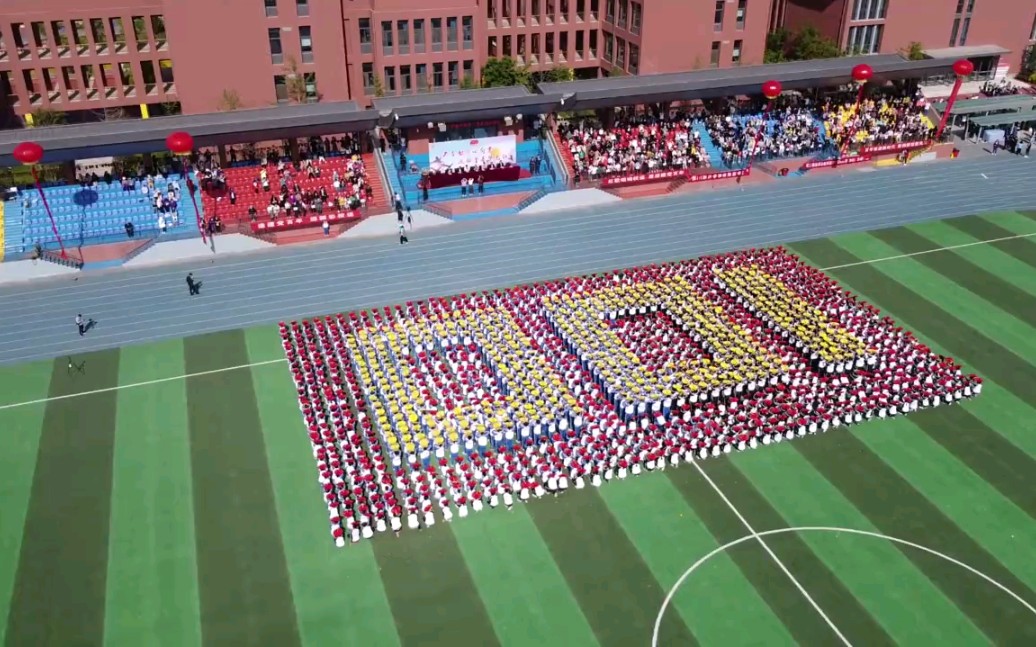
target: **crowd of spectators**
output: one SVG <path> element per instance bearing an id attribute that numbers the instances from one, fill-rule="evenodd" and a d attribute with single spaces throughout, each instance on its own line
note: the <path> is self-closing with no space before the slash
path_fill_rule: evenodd
<path id="1" fill-rule="evenodd" d="M 852 137 L 851 146 L 923 141 L 933 136 L 935 126 L 925 113 L 929 106 L 919 94 L 911 96 L 897 96 L 893 94 L 865 96 L 858 113 L 855 109 L 855 97 L 846 95 L 829 99 L 823 107 L 828 135 L 842 148 L 846 147 L 846 138 Z"/>
<path id="2" fill-rule="evenodd" d="M 744 165 L 753 155 L 757 159 L 808 156 L 829 145 L 824 133 L 823 122 L 816 115 L 813 104 L 809 100 L 796 95 L 780 101 L 770 111 L 764 110 L 742 111 L 732 106 L 723 113 L 710 115 L 706 119 L 706 126 L 710 136 L 721 153 L 724 165 L 731 167 Z M 754 148 L 758 141 L 758 150 Z"/>
<path id="3" fill-rule="evenodd" d="M 645 173 L 650 171 L 709 167 L 710 163 L 708 154 L 701 141 L 701 135 L 692 127 L 697 115 L 683 112 L 657 118 L 640 115 L 622 119 L 609 129 L 592 119 L 559 125 L 558 132 L 572 155 L 575 173 L 592 180 L 611 175 L 629 173 Z"/>

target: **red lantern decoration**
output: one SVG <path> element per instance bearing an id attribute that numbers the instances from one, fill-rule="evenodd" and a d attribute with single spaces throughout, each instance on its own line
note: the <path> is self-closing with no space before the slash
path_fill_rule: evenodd
<path id="1" fill-rule="evenodd" d="M 956 75 L 962 77 L 970 76 L 974 71 L 974 65 L 969 59 L 960 59 L 953 64 L 953 69 Z"/>
<path id="2" fill-rule="evenodd" d="M 770 100 L 776 99 L 783 91 L 781 83 L 775 80 L 770 80 L 763 83 L 762 88 L 763 96 Z"/>
<path id="3" fill-rule="evenodd" d="M 166 139 L 166 143 L 167 147 L 173 154 L 183 156 L 190 155 L 194 149 L 194 143 L 193 138 L 188 132 L 178 131 L 170 134 Z"/>
<path id="4" fill-rule="evenodd" d="M 20 163 L 24 165 L 31 166 L 40 162 L 44 153 L 43 148 L 38 144 L 34 142 L 22 142 L 15 147 L 12 153 L 13 157 Z"/>
<path id="5" fill-rule="evenodd" d="M 853 68 L 851 73 L 853 80 L 859 83 L 866 83 L 873 77 L 873 71 L 872 67 L 866 64 L 859 64 Z"/>

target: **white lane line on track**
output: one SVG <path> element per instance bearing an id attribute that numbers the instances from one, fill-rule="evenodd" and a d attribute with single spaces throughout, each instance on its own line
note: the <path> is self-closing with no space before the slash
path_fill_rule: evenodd
<path id="1" fill-rule="evenodd" d="M 776 554 L 719 487 L 704 470 L 697 461 L 691 461 L 699 473 L 719 496 L 750 533 L 750 537 L 755 539 L 778 567 L 846 647 L 853 646 L 850 642 L 822 608 Z M 661 612 L 655 626 L 652 645 L 657 645 L 657 636 L 661 618 Z M 672 591 L 663 603 L 666 604 L 671 597 Z"/>
<path id="2" fill-rule="evenodd" d="M 823 532 L 842 533 L 880 539 L 918 550 L 942 559 L 959 567 L 979 577 L 1008 595 L 1036 616 L 1036 608 L 1022 597 L 998 581 L 975 568 L 946 554 L 910 541 L 875 532 L 848 528 L 819 526 L 803 526 L 774 529 L 748 535 L 718 547 L 699 559 L 683 573 L 670 590 L 664 600 L 655 622 L 651 645 L 657 647 L 661 623 L 665 613 L 679 589 L 694 572 L 712 558 L 738 545 L 763 537 L 788 533 Z"/>
<path id="3" fill-rule="evenodd" d="M 187 374 L 102 389 L 14 403 L 0 405 L 0 411 L 30 405 L 46 403 L 55 400 L 61 400 L 107 392 L 115 390 L 140 387 L 198 376 L 261 366 L 286 361 L 284 358 L 277 359 L 223 368 L 199 373 Z M 977 241 L 916 252 L 908 253 L 852 263 L 820 268 L 824 272 L 851 267 L 866 265 L 903 259 L 942 251 L 946 251 L 1011 240 L 1028 238 L 1036 236 L 1036 232 L 982 241 Z"/>

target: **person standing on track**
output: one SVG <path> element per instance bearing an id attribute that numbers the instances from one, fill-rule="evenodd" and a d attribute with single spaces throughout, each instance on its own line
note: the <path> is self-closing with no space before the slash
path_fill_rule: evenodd
<path id="1" fill-rule="evenodd" d="M 86 321 L 82 314 L 77 314 L 75 320 L 78 330 L 79 335 L 82 336 L 86 333 Z"/>
<path id="2" fill-rule="evenodd" d="M 193 274 L 189 273 L 186 278 L 186 282 L 189 289 L 189 295 L 199 295 L 200 291 L 201 283 L 197 282 L 193 279 Z"/>
<path id="3" fill-rule="evenodd" d="M 404 245 L 408 243 L 408 240 L 405 226 L 401 222 L 399 225 L 399 231 L 400 245 Z"/>

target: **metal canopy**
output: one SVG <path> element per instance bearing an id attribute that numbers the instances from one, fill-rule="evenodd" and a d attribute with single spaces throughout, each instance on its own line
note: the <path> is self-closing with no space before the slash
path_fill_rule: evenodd
<path id="1" fill-rule="evenodd" d="M 1030 96 L 1011 95 L 979 99 L 971 99 L 956 102 L 949 114 L 954 115 L 969 115 L 1004 110 L 1019 110 L 1032 109 L 1036 104 L 1036 97 Z M 934 109 L 940 113 L 945 112 L 947 102 L 940 102 L 933 105 Z"/>
<path id="2" fill-rule="evenodd" d="M 596 109 L 633 104 L 760 94 L 762 83 L 768 80 L 778 80 L 789 90 L 842 85 L 851 82 L 851 69 L 863 62 L 873 67 L 875 80 L 882 81 L 918 78 L 928 75 L 952 72 L 953 59 L 929 59 L 911 61 L 895 54 L 803 61 L 669 74 L 615 77 L 590 80 L 539 84 L 540 91 L 546 94 L 560 94 L 564 96 L 564 110 Z"/>
<path id="3" fill-rule="evenodd" d="M 1036 122 L 1036 111 L 1030 110 L 1026 111 L 1017 111 L 1001 114 L 978 117 L 970 120 L 971 124 L 979 127 L 986 128 L 1001 126 L 1007 126 L 1020 123 L 1031 122 Z"/>
<path id="4" fill-rule="evenodd" d="M 1009 54 L 1010 50 L 995 44 L 988 44 L 986 45 L 963 46 L 929 49 L 923 50 L 924 55 L 934 58 L 976 58 L 998 56 Z"/>
<path id="5" fill-rule="evenodd" d="M 24 141 L 35 141 L 45 149 L 44 162 L 59 162 L 92 157 L 130 155 L 165 150 L 165 137 L 173 132 L 182 130 L 191 133 L 198 147 L 326 135 L 370 129 L 376 125 L 378 116 L 375 111 L 359 110 L 354 102 L 337 102 L 295 105 L 217 113 L 163 117 L 144 120 L 121 120 L 97 123 L 58 126 L 0 132 L 0 165 L 7 166 L 17 164 L 11 154 L 15 146 Z"/>
<path id="6" fill-rule="evenodd" d="M 553 93 L 535 94 L 522 86 L 478 89 L 375 99 L 374 108 L 379 112 L 382 126 L 407 128 L 432 122 L 454 123 L 484 119 L 498 119 L 519 114 L 525 116 L 554 112 L 560 104 L 561 96 Z"/>

